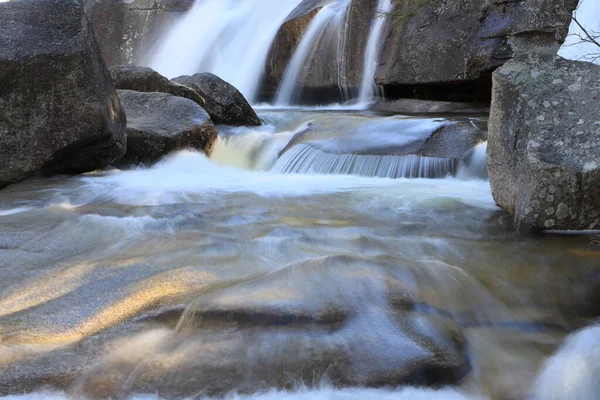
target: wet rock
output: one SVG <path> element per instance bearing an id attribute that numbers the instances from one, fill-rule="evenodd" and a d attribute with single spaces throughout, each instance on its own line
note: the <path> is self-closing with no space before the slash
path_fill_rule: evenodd
<path id="1" fill-rule="evenodd" d="M 151 51 L 157 40 L 162 34 L 167 32 L 179 18 L 193 6 L 193 0 L 85 0 L 85 7 L 87 15 L 99 42 L 104 59 L 108 66 L 141 63 Z"/>
<path id="2" fill-rule="evenodd" d="M 125 116 L 93 35 L 85 17 L 83 7 L 79 2 L 64 0 L 13 0 L 0 4 L 0 110 L 0 187 L 43 173 L 79 173 L 102 168 L 124 154 L 126 145 L 125 128 Z"/>
<path id="3" fill-rule="evenodd" d="M 497 204 L 514 215 L 514 223 L 517 228 L 526 231 L 599 229 L 600 223 L 600 120 L 597 113 L 600 108 L 600 67 L 589 63 L 570 61 L 561 58 L 535 56 L 516 60 L 505 65 L 494 74 L 494 89 L 489 129 L 488 166 L 493 195 Z"/>
<path id="4" fill-rule="evenodd" d="M 468 114 L 489 113 L 489 106 L 475 103 L 468 103 L 441 101 L 433 101 L 414 99 L 405 99 L 391 100 L 381 99 L 368 108 L 375 111 L 399 114 L 428 114 L 433 113 L 438 114 L 442 113 L 461 114 Z"/>
<path id="5" fill-rule="evenodd" d="M 344 12 L 338 6 L 334 11 L 340 15 L 338 25 L 332 23 L 326 27 L 313 47 L 313 51 L 305 66 L 302 91 L 300 97 L 305 101 L 320 103 L 345 100 L 340 92 L 357 91 L 361 82 L 365 49 L 372 21 L 377 11 L 377 0 L 353 0 Z M 264 88 L 268 91 L 276 90 L 281 81 L 285 71 L 304 33 L 316 14 L 324 6 L 334 2 L 326 1 L 305 0 L 292 12 L 277 34 L 268 59 L 264 83 Z"/>
<path id="6" fill-rule="evenodd" d="M 159 391 L 163 395 L 185 397 L 200 392 L 216 396 L 231 392 L 251 393 L 272 388 L 290 388 L 301 382 L 309 386 L 318 385 L 325 379 L 337 386 L 378 386 L 408 384 L 437 386 L 457 382 L 470 369 L 466 355 L 464 337 L 450 321 L 442 321 L 437 317 L 423 318 L 411 306 L 412 293 L 409 276 L 394 272 L 396 265 L 368 261 L 353 257 L 331 256 L 294 263 L 264 277 L 198 298 L 183 316 L 178 329 L 141 362 L 136 360 L 126 364 L 108 363 L 89 371 L 81 381 L 81 392 L 91 396 Z M 106 392 L 106 382 L 110 382 L 116 365 L 128 381 L 120 382 L 110 391 Z"/>
<path id="7" fill-rule="evenodd" d="M 218 134 L 208 114 L 196 103 L 188 99 L 177 97 L 164 93 L 147 93 L 123 90 L 118 90 L 128 120 L 127 125 L 128 147 L 126 155 L 119 161 L 119 165 L 135 163 L 153 163 L 170 152 L 185 148 L 193 148 L 202 150 L 209 154 Z"/>
<path id="8" fill-rule="evenodd" d="M 270 91 L 273 95 L 283 78 L 287 67 L 292 57 L 308 26 L 321 7 L 318 6 L 314 8 L 306 7 L 301 8 L 304 3 L 301 3 L 281 27 L 278 32 L 271 48 L 267 61 L 263 83 L 263 88 Z M 320 5 L 321 1 L 314 4 Z"/>
<path id="9" fill-rule="evenodd" d="M 281 152 L 281 155 L 297 144 L 307 144 L 331 154 L 386 155 L 418 155 L 432 157 L 460 159 L 476 145 L 486 140 L 486 133 L 470 121 L 451 121 L 436 119 L 409 119 L 391 118 L 384 122 L 372 123 L 359 120 L 353 128 L 344 130 L 336 130 L 334 135 L 324 136 L 323 131 L 318 124 L 313 123 L 309 129 L 296 135 Z"/>
<path id="10" fill-rule="evenodd" d="M 173 82 L 187 86 L 193 89 L 201 95 L 205 100 L 205 109 L 211 117 L 215 124 L 219 124 L 241 126 L 258 126 L 262 124 L 255 112 L 241 93 L 235 87 L 211 73 L 200 73 L 192 76 L 183 76 L 173 79 Z"/>
<path id="11" fill-rule="evenodd" d="M 109 69 L 116 89 L 125 90 L 130 90 L 140 92 L 158 92 L 167 93 L 177 97 L 181 97 L 189 99 L 195 102 L 201 106 L 205 106 L 205 100 L 194 90 L 185 86 L 172 82 L 157 72 L 147 67 L 129 66 L 116 66 Z"/>
<path id="12" fill-rule="evenodd" d="M 481 82 L 472 88 L 474 96 L 485 96 L 491 88 L 491 72 L 518 54 L 542 53 L 555 55 L 565 38 L 571 19 L 571 13 L 577 4 L 577 0 L 533 0 L 515 1 L 493 0 L 453 0 L 449 1 L 429 0 L 421 0 L 414 2 L 401 2 L 396 8 L 396 23 L 388 25 L 390 30 L 382 51 L 381 62 L 376 74 L 376 82 L 387 87 L 450 84 L 456 85 L 471 82 Z M 483 89 L 482 93 L 476 92 Z"/>

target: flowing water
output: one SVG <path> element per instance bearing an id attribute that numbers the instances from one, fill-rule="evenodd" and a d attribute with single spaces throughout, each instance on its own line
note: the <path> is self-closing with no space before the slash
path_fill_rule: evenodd
<path id="1" fill-rule="evenodd" d="M 378 65 L 379 57 L 379 53 L 384 26 L 386 21 L 385 14 L 392 11 L 392 0 L 379 0 L 378 2 L 374 20 L 370 32 L 366 47 L 363 70 L 363 77 L 359 94 L 359 103 L 366 103 L 377 97 L 382 97 L 382 92 L 377 86 L 374 81 L 374 76 Z"/>
<path id="2" fill-rule="evenodd" d="M 0 191 L 0 394 L 12 399 L 101 397 L 149 399 L 198 398 L 261 399 L 426 399 L 431 400 L 524 399 L 557 382 L 565 357 L 560 353 L 544 368 L 544 364 L 569 333 L 590 323 L 596 309 L 600 247 L 591 237 L 517 237 L 507 216 L 495 207 L 487 181 L 478 173 L 486 144 L 480 144 L 461 161 L 463 176 L 428 179 L 397 179 L 343 174 L 347 171 L 284 173 L 277 168 L 279 160 L 295 147 L 294 140 L 317 129 L 330 139 L 357 127 L 357 118 L 365 120 L 361 126 L 382 132 L 399 118 L 360 112 L 312 110 L 261 110 L 264 125 L 257 128 L 219 127 L 221 136 L 210 159 L 200 153 L 182 150 L 151 167 L 101 171 L 80 176 L 33 180 Z M 413 117 L 400 142 L 443 120 Z M 586 347 L 577 338 L 561 352 L 580 354 Z M 384 134 L 378 140 L 385 145 L 392 139 Z"/>
<path id="3" fill-rule="evenodd" d="M 171 32 L 161 40 L 155 53 L 150 58 L 149 66 L 167 77 L 172 78 L 182 75 L 191 75 L 198 72 L 210 72 L 218 74 L 221 78 L 234 85 L 251 103 L 255 100 L 259 89 L 266 59 L 272 43 L 279 28 L 293 9 L 299 4 L 301 0 L 243 0 L 197 0 L 193 7 Z"/>
<path id="4" fill-rule="evenodd" d="M 275 104 L 279 106 L 288 106 L 294 104 L 299 104 L 301 90 L 305 81 L 307 70 L 310 66 L 310 60 L 317 51 L 324 51 L 338 64 L 336 69 L 338 85 L 344 100 L 348 100 L 349 95 L 344 92 L 347 86 L 346 81 L 345 55 L 346 47 L 346 20 L 351 0 L 336 0 L 320 9 L 308 26 L 289 63 L 281 83 L 278 89 Z"/>

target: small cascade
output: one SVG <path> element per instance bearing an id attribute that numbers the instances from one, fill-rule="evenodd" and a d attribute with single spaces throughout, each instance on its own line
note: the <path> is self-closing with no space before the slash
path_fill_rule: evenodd
<path id="1" fill-rule="evenodd" d="M 294 136 L 306 131 L 309 127 L 309 121 L 290 131 L 275 132 L 267 126 L 262 128 L 233 128 L 231 132 L 223 133 L 219 136 L 211 153 L 210 159 L 217 164 L 223 166 L 228 166 L 247 169 L 255 171 L 268 170 L 274 165 L 280 153 Z"/>
<path id="2" fill-rule="evenodd" d="M 379 0 L 375 18 L 372 25 L 366 47 L 363 70 L 363 76 L 360 88 L 359 99 L 359 103 L 367 103 L 375 97 L 382 95 L 380 88 L 374 83 L 374 76 L 376 71 L 379 58 L 380 48 L 380 43 L 385 23 L 385 19 L 381 13 L 389 13 L 392 8 L 392 0 Z"/>
<path id="3" fill-rule="evenodd" d="M 269 0 L 205 0 L 196 2 L 194 6 L 172 31 L 159 43 L 157 50 L 151 58 L 149 66 L 169 78 L 201 72 L 212 72 L 234 85 L 251 103 L 256 100 L 267 56 L 278 30 L 292 10 L 299 4 L 300 0 L 273 1 Z"/>
<path id="4" fill-rule="evenodd" d="M 299 98 L 302 84 L 305 80 L 306 74 L 313 56 L 321 46 L 328 46 L 331 50 L 331 57 L 337 60 L 337 78 L 338 86 L 342 92 L 342 98 L 347 100 L 346 85 L 346 75 L 345 54 L 347 26 L 346 22 L 350 0 L 337 0 L 323 7 L 312 20 L 289 63 L 276 95 L 275 104 L 279 106 L 288 106 L 296 103 Z"/>
<path id="5" fill-rule="evenodd" d="M 591 61 L 600 64 L 600 48 L 596 45 L 592 43 L 582 41 L 580 37 L 585 37 L 585 34 L 579 25 L 573 20 L 570 27 L 569 34 L 559 52 L 560 56 L 570 59 L 584 61 Z M 591 36 L 600 36 L 600 1 L 596 0 L 580 0 L 579 6 L 573 15 Z"/>
<path id="6" fill-rule="evenodd" d="M 457 173 L 457 178 L 462 179 L 471 179 L 475 178 L 484 179 L 488 179 L 488 174 L 486 162 L 487 145 L 487 141 L 481 143 L 474 147 L 468 155 L 460 161 Z"/>
<path id="7" fill-rule="evenodd" d="M 454 175 L 456 168 L 456 161 L 452 159 L 406 155 L 402 156 L 392 155 L 333 154 L 324 151 L 307 144 L 297 144 L 287 151 L 280 157 L 272 168 L 273 172 L 304 174 L 332 174 L 355 175 L 369 177 L 392 178 L 442 178 L 449 175 Z"/>

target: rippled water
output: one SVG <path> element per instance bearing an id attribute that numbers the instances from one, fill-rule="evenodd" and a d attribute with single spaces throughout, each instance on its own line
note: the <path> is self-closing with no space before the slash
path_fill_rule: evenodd
<path id="1" fill-rule="evenodd" d="M 561 344 L 567 334 L 590 323 L 596 314 L 600 246 L 591 237 L 517 236 L 507 216 L 495 207 L 487 181 L 468 177 L 437 179 L 388 179 L 347 175 L 283 174 L 271 171 L 278 155 L 294 135 L 315 124 L 322 127 L 356 123 L 356 115 L 343 112 L 262 111 L 265 127 L 223 129 L 212 160 L 191 150 L 174 154 L 153 167 L 29 181 L 0 191 L 0 395 L 38 392 L 21 398 L 46 398 L 50 396 L 123 397 L 152 392 L 151 398 L 201 397 L 322 399 L 458 399 L 471 398 L 518 399 L 534 394 L 539 369 Z M 411 388 L 411 386 L 450 386 L 440 390 Z M 376 124 L 387 117 L 361 115 Z"/>

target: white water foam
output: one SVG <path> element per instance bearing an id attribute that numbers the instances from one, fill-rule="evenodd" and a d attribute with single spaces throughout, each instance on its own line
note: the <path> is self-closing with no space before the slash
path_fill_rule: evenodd
<path id="1" fill-rule="evenodd" d="M 267 56 L 278 30 L 291 11 L 299 4 L 300 0 L 275 1 L 271 0 L 206 0 L 196 2 L 194 6 L 170 33 L 161 40 L 157 51 L 151 58 L 150 67 L 170 78 L 202 72 L 212 72 L 233 85 L 251 102 L 255 102 Z"/>
<path id="2" fill-rule="evenodd" d="M 600 394 L 600 326 L 596 325 L 582 330 L 570 336 L 557 353 L 546 362 L 539 376 L 534 388 L 534 400 L 594 400 L 599 398 Z"/>
<path id="3" fill-rule="evenodd" d="M 421 388 L 409 388 L 397 390 L 381 389 L 368 389 L 358 388 L 336 389 L 328 387 L 316 389 L 301 389 L 292 392 L 282 391 L 271 391 L 259 394 L 245 395 L 232 394 L 220 399 L 225 400 L 484 400 L 484 398 L 469 395 L 457 389 L 448 388 L 436 390 Z M 0 397 L 0 400 L 78 400 L 64 394 L 55 392 L 39 392 L 30 394 Z M 129 396 L 129 400 L 163 400 L 155 394 Z M 206 398 L 202 400 L 218 400 L 218 398 Z"/>

